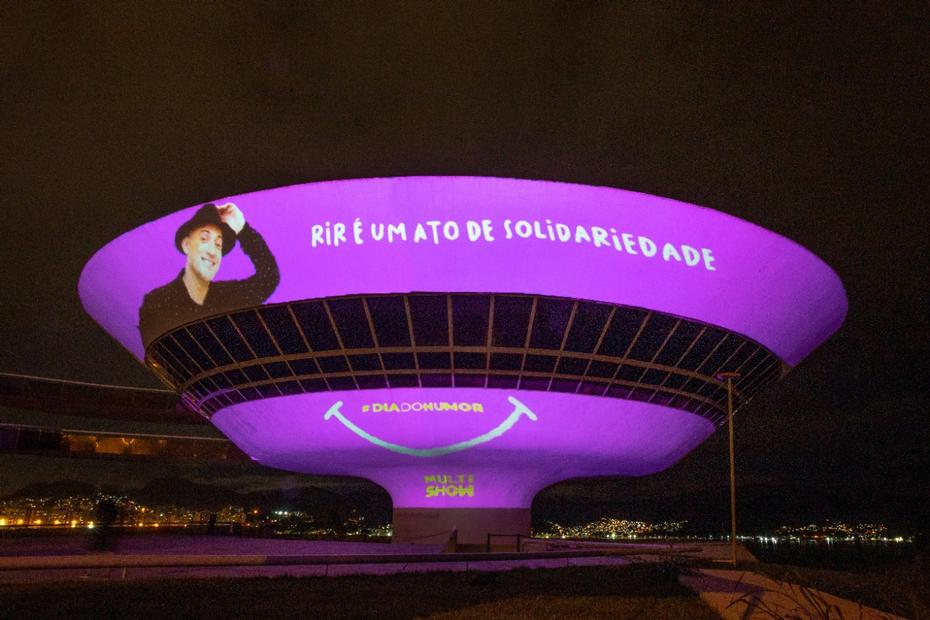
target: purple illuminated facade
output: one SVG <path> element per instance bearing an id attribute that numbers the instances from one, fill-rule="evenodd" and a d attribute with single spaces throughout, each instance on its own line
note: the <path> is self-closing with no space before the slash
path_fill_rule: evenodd
<path id="1" fill-rule="evenodd" d="M 198 205 L 125 233 L 98 252 L 85 267 L 78 287 L 85 308 L 101 325 L 254 459 L 266 465 L 299 472 L 362 476 L 386 488 L 395 502 L 395 537 L 407 541 L 456 527 L 460 542 L 483 542 L 485 533 L 528 533 L 531 498 L 543 487 L 568 478 L 602 475 L 645 475 L 671 466 L 711 434 L 725 412 L 725 391 L 715 375 L 723 370 L 741 372 L 735 387 L 744 401 L 802 359 L 841 326 L 847 308 L 842 284 L 826 264 L 792 241 L 725 214 L 671 200 L 609 188 L 495 178 L 415 177 L 306 184 L 215 200 L 218 211 Z"/>

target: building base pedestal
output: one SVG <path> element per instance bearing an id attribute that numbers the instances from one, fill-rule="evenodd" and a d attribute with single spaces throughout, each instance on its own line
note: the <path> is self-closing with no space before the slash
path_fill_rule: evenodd
<path id="1" fill-rule="evenodd" d="M 395 508 L 393 512 L 393 543 L 434 544 L 447 544 L 454 530 L 458 547 L 486 548 L 489 535 L 493 550 L 516 549 L 518 536 L 526 537 L 530 536 L 531 512 L 529 508 Z"/>

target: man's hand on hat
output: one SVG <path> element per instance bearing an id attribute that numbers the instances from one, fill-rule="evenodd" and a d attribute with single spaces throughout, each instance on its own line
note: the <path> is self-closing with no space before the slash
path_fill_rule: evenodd
<path id="1" fill-rule="evenodd" d="M 245 222 L 244 216 L 240 209 L 233 203 L 229 202 L 222 205 L 218 205 L 216 208 L 221 221 L 226 224 L 238 235 L 244 226 Z"/>

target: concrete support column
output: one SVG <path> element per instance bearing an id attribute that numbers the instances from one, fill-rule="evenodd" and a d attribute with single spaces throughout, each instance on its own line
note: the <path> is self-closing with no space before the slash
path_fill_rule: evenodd
<path id="1" fill-rule="evenodd" d="M 530 536 L 531 513 L 529 508 L 411 508 L 395 507 L 393 513 L 393 533 L 392 542 L 399 543 L 434 544 L 442 544 L 447 542 L 453 529 L 457 531 L 457 542 L 459 546 L 485 548 L 488 534 L 502 534 L 511 536 L 492 538 L 492 544 L 498 548 L 515 548 L 517 535 Z"/>

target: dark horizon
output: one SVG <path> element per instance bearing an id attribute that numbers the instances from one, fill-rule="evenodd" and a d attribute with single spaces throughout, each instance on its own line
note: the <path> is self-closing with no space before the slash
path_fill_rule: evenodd
<path id="1" fill-rule="evenodd" d="M 199 511 L 215 512 L 229 506 L 261 510 L 263 515 L 278 510 L 300 511 L 318 521 L 345 520 L 354 514 L 372 526 L 391 523 L 391 499 L 385 491 L 366 481 L 346 479 L 337 484 L 320 477 L 311 477 L 297 485 L 278 484 L 275 488 L 248 489 L 163 475 L 149 479 L 140 487 L 73 479 L 34 483 L 0 496 L 0 501 L 63 499 L 71 497 L 91 498 L 98 494 L 124 497 L 145 506 L 171 506 Z M 696 491 L 629 498 L 616 497 L 616 481 L 589 479 L 556 484 L 540 492 L 533 503 L 533 525 L 538 531 L 553 523 L 575 526 L 606 519 L 621 519 L 651 522 L 685 521 L 681 534 L 723 536 L 729 531 L 729 488 L 724 484 L 715 484 Z M 771 533 L 784 526 L 825 525 L 832 522 L 844 522 L 850 525 L 881 524 L 889 527 L 889 535 L 913 535 L 922 533 L 924 524 L 916 519 L 896 519 L 896 510 L 887 507 L 877 510 L 859 505 L 841 496 L 824 494 L 811 488 L 793 488 L 757 484 L 737 486 L 737 496 L 740 500 L 738 532 L 743 536 Z M 815 498 L 826 499 L 828 508 L 821 511 L 816 508 Z"/>

